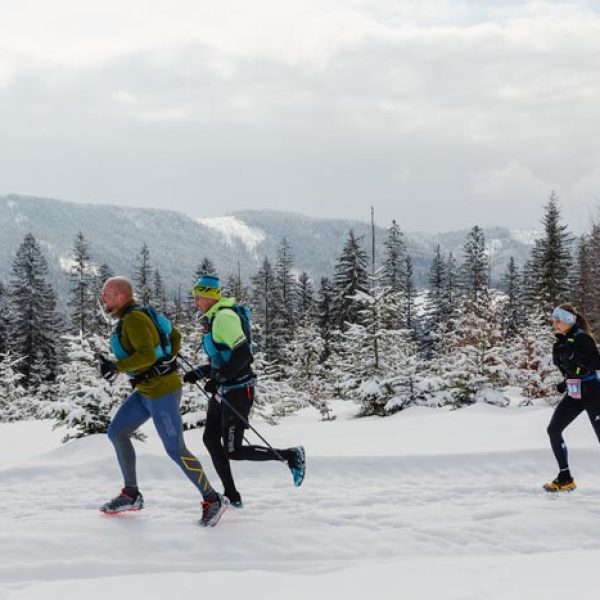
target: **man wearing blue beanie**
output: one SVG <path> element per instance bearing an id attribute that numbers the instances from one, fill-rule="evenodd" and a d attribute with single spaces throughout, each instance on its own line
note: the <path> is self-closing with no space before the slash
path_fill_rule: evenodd
<path id="1" fill-rule="evenodd" d="M 295 486 L 301 486 L 305 472 L 305 453 L 303 447 L 276 449 L 254 445 L 243 445 L 244 431 L 248 426 L 248 418 L 253 403 L 256 378 L 251 366 L 253 361 L 251 342 L 250 312 L 248 307 L 236 305 L 235 298 L 222 298 L 219 277 L 212 275 L 204 275 L 197 280 L 193 290 L 196 306 L 203 315 L 204 325 L 202 343 L 203 349 L 209 359 L 209 364 L 199 366 L 185 374 L 183 380 L 188 383 L 195 383 L 202 379 L 208 379 L 204 389 L 211 394 L 208 406 L 207 417 L 203 439 L 224 487 L 224 494 L 236 508 L 242 506 L 241 496 L 234 483 L 229 460 L 271 461 L 276 460 L 286 462 L 292 474 Z"/>

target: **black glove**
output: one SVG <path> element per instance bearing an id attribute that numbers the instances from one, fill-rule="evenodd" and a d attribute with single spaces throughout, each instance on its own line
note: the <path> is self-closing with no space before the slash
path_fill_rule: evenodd
<path id="1" fill-rule="evenodd" d="M 199 374 L 198 374 L 196 370 L 190 370 L 183 375 L 183 380 L 185 383 L 194 384 L 198 382 L 201 378 Z"/>
<path id="2" fill-rule="evenodd" d="M 183 377 L 184 382 L 193 384 L 198 382 L 199 380 L 210 376 L 212 369 L 210 364 L 205 364 L 197 367 L 192 370 L 185 373 Z"/>
<path id="3" fill-rule="evenodd" d="M 208 394 L 212 395 L 217 391 L 218 385 L 216 379 L 212 378 L 207 381 L 207 382 L 204 387 L 204 389 Z"/>
<path id="4" fill-rule="evenodd" d="M 100 370 L 103 378 L 109 382 L 113 382 L 118 376 L 118 372 L 115 363 L 104 356 L 99 356 L 100 364 Z"/>
<path id="5" fill-rule="evenodd" d="M 567 386 L 566 387 L 566 383 L 563 379 L 563 381 L 559 382 L 556 387 L 557 391 L 562 394 L 566 392 Z"/>

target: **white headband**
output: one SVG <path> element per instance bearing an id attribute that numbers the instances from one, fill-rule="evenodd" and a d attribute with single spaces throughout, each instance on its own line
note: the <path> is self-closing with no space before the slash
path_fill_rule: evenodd
<path id="1" fill-rule="evenodd" d="M 552 316 L 553 320 L 557 320 L 563 322 L 570 326 L 574 326 L 577 320 L 577 316 L 571 312 L 562 308 L 558 307 L 553 310 Z"/>

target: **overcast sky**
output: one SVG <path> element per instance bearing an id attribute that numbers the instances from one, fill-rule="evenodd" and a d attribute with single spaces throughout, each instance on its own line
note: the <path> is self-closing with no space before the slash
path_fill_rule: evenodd
<path id="1" fill-rule="evenodd" d="M 565 217 L 574 229 L 582 228 L 600 204 L 600 2 L 567 2 L 402 0 L 104 0 L 92 3 L 79 0 L 0 0 L 0 191 L 79 201 L 179 209 L 194 217 L 219 216 L 239 209 L 278 208 L 318 216 L 369 219 L 369 207 L 374 204 L 379 225 L 396 218 L 404 229 L 437 231 L 481 225 L 535 228 L 552 188 L 558 192 Z"/>

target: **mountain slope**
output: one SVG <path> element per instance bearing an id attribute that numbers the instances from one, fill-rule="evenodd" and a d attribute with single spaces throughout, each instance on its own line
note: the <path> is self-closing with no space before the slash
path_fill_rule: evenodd
<path id="1" fill-rule="evenodd" d="M 168 287 L 173 291 L 180 285 L 187 287 L 198 264 L 206 256 L 211 259 L 222 276 L 237 272 L 239 263 L 245 282 L 255 272 L 264 256 L 274 258 L 284 236 L 290 243 L 296 259 L 296 268 L 299 272 L 305 270 L 317 281 L 320 276 L 331 276 L 337 259 L 350 229 L 365 239 L 365 248 L 370 251 L 370 227 L 368 223 L 339 219 L 317 219 L 298 214 L 268 210 L 245 211 L 208 219 L 193 219 L 176 211 L 74 203 L 11 194 L 0 198 L 0 279 L 8 280 L 14 252 L 26 233 L 33 232 L 49 260 L 52 281 L 64 300 L 69 286 L 65 268 L 76 235 L 80 230 L 91 243 L 91 253 L 95 262 L 109 264 L 115 272 L 131 275 L 143 242 L 149 246 L 153 265 L 158 267 Z M 439 234 L 406 232 L 405 237 L 413 260 L 417 285 L 424 285 L 436 246 L 440 244 L 444 252 L 451 252 L 460 259 L 466 231 Z M 496 228 L 485 231 L 492 257 L 494 278 L 500 277 L 510 254 L 521 264 L 526 258 L 531 246 L 514 237 L 508 229 Z M 376 227 L 377 257 L 382 258 L 382 244 L 386 235 L 384 227 Z"/>

